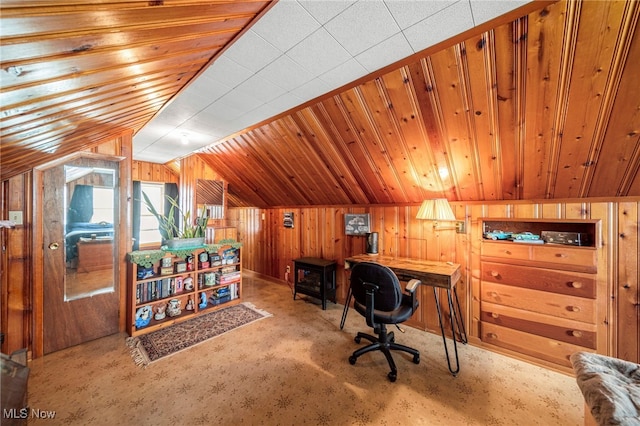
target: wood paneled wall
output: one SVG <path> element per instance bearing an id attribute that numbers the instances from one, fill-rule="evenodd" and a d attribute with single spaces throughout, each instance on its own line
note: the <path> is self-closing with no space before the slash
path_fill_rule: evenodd
<path id="1" fill-rule="evenodd" d="M 179 181 L 179 174 L 175 172 L 170 168 L 165 165 L 160 164 L 134 160 L 132 163 L 132 180 L 137 181 L 151 182 L 178 183 Z"/>
<path id="2" fill-rule="evenodd" d="M 293 277 L 286 273 L 286 265 L 292 266 L 295 257 L 314 256 L 334 259 L 338 262 L 337 295 L 339 302 L 344 302 L 348 285 L 345 281 L 344 257 L 365 252 L 365 238 L 344 235 L 344 213 L 370 213 L 373 223 L 372 230 L 379 233 L 379 253 L 431 260 L 452 261 L 463 265 L 463 276 L 458 288 L 465 321 L 471 337 L 478 337 L 473 303 L 475 287 L 479 285 L 481 231 L 478 222 L 480 217 L 496 217 L 566 219 L 594 219 L 601 220 L 602 246 L 598 251 L 598 267 L 603 273 L 604 292 L 610 299 L 607 310 L 599 320 L 599 334 L 608 340 L 605 345 L 610 355 L 640 363 L 640 288 L 638 223 L 640 211 L 640 201 L 637 197 L 612 200 L 551 202 L 532 202 L 452 203 L 456 216 L 466 224 L 466 233 L 458 235 L 454 229 L 434 229 L 432 223 L 415 219 L 418 205 L 361 207 L 322 206 L 310 208 L 277 208 L 273 209 L 233 208 L 228 211 L 228 224 L 238 227 L 239 240 L 244 244 L 243 267 L 280 280 L 292 286 Z M 431 297 L 424 297 L 422 329 L 440 332 Z M 283 227 L 284 212 L 294 212 L 294 229 Z"/>
<path id="3" fill-rule="evenodd" d="M 41 192 L 34 189 L 34 170 L 2 181 L 2 201 L 1 218 L 6 219 L 9 211 L 17 210 L 22 212 L 25 224 L 11 229 L 1 228 L 0 233 L 0 243 L 7 249 L 0 254 L 2 297 L 0 308 L 2 333 L 6 336 L 1 348 L 3 353 L 9 353 L 22 348 L 34 349 L 34 342 L 41 340 L 41 330 L 42 300 L 37 303 L 33 300 L 37 294 L 41 294 L 43 274 L 42 267 L 34 258 L 34 241 L 38 240 L 37 229 L 33 228 L 34 206 L 40 202 L 34 195 Z M 125 193 L 121 198 L 121 206 L 120 235 L 126 240 L 130 240 L 131 219 L 131 204 L 125 201 L 131 194 L 131 173 L 132 136 L 130 131 L 125 131 L 119 136 L 101 143 L 85 152 L 125 157 L 124 164 L 120 170 L 121 187 Z M 124 289 L 126 280 L 125 245 L 123 244 L 120 255 L 120 289 Z M 121 311 L 124 312 L 125 293 L 121 292 Z M 121 329 L 124 330 L 124 315 L 121 319 Z M 36 350 L 35 356 L 39 355 Z"/>
<path id="4" fill-rule="evenodd" d="M 293 267 L 293 259 L 306 256 L 334 259 L 338 262 L 337 287 L 337 300 L 344 304 L 348 287 L 343 271 L 345 257 L 365 252 L 365 237 L 344 236 L 344 213 L 367 213 L 371 215 L 372 231 L 379 233 L 379 253 L 385 255 L 396 255 L 428 260 L 451 261 L 464 264 L 464 248 L 467 244 L 466 234 L 457 234 L 452 224 L 441 223 L 438 228 L 434 228 L 433 223 L 415 219 L 419 205 L 348 207 L 335 206 L 306 208 L 253 209 L 229 209 L 227 224 L 238 227 L 239 240 L 243 243 L 243 267 L 250 270 L 282 280 L 292 287 L 294 277 L 286 272 L 287 265 Z M 422 329 L 439 332 L 439 325 L 431 289 L 421 288 L 423 309 L 421 314 L 413 322 Z M 466 306 L 467 280 L 463 279 L 459 284 L 460 301 Z M 293 212 L 294 228 L 283 228 L 284 213 Z M 464 210 L 460 210 L 459 217 L 464 217 Z M 446 300 L 443 294 L 440 300 Z"/>
<path id="5" fill-rule="evenodd" d="M 613 269 L 612 277 L 615 281 L 612 291 L 612 298 L 618 302 L 614 305 L 619 331 L 615 337 L 615 346 L 618 357 L 640 363 L 640 243 L 639 234 L 640 212 L 640 202 L 620 202 L 617 207 L 617 233 L 610 235 L 618 242 L 615 246 L 617 262 L 610 265 Z"/>
<path id="6" fill-rule="evenodd" d="M 195 194 L 197 183 L 197 179 L 220 180 L 224 181 L 224 198 L 227 198 L 227 184 L 212 168 L 197 155 L 191 155 L 181 160 L 180 164 L 179 199 L 181 206 L 188 206 L 192 213 L 192 217 L 195 217 L 197 209 Z M 209 220 L 209 226 L 226 226 L 226 219 Z M 226 199 L 224 203 L 226 206 Z"/>
<path id="7" fill-rule="evenodd" d="M 1 330 L 5 337 L 1 347 L 3 353 L 9 354 L 19 349 L 28 347 L 31 337 L 30 323 L 27 314 L 31 309 L 31 287 L 29 278 L 31 274 L 31 265 L 30 261 L 32 236 L 31 227 L 31 214 L 30 193 L 32 185 L 31 174 L 26 173 L 14 177 L 2 182 L 1 211 L 2 219 L 8 219 L 8 211 L 20 211 L 23 215 L 23 224 L 10 228 L 0 228 L 0 246 L 4 248 L 0 253 L 0 285 L 1 291 L 0 310 L 1 314 L 0 318 Z"/>

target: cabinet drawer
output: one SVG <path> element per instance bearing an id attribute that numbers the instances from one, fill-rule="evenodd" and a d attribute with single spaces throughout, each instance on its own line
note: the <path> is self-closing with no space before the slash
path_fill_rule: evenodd
<path id="1" fill-rule="evenodd" d="M 491 282 L 544 291 L 594 299 L 596 298 L 596 276 L 592 274 L 588 274 L 576 272 L 569 272 L 540 268 L 534 268 L 523 266 L 490 262 L 482 262 L 481 271 L 483 281 Z"/>
<path id="2" fill-rule="evenodd" d="M 553 316 L 563 318 L 584 322 L 591 324 L 595 324 L 595 300 L 559 294 L 551 294 L 547 292 L 522 288 L 482 281 L 481 284 L 481 302 L 489 302 Z"/>
<path id="3" fill-rule="evenodd" d="M 595 273 L 597 269 L 596 250 L 589 248 L 581 248 L 550 245 L 541 247 L 537 246 L 532 247 L 532 260 L 537 262 L 556 263 L 560 265 L 559 268 L 566 269 L 571 269 L 572 266 L 586 271 Z"/>
<path id="4" fill-rule="evenodd" d="M 487 242 L 483 242 L 481 248 L 481 256 L 494 257 L 509 259 L 518 259 L 529 260 L 531 257 L 531 246 L 524 244 L 505 242 L 499 242 L 493 243 Z"/>
<path id="5" fill-rule="evenodd" d="M 592 349 L 596 349 L 596 325 L 559 318 L 543 314 L 516 309 L 495 304 L 483 302 L 481 309 L 481 321 L 490 323 L 517 330 L 585 347 Z"/>
<path id="6" fill-rule="evenodd" d="M 483 322 L 481 324 L 481 337 L 482 341 L 501 347 L 561 365 L 567 367 L 571 367 L 571 363 L 569 357 L 574 352 L 581 351 L 594 352 L 594 350 L 580 346 L 524 332 L 511 329 L 494 324 Z"/>
<path id="7" fill-rule="evenodd" d="M 596 250 L 592 248 L 580 247 L 573 247 L 557 245 L 538 245 L 508 242 L 483 242 L 481 248 L 481 255 L 484 260 L 501 262 L 554 269 L 591 273 L 597 273 L 597 265 Z"/>

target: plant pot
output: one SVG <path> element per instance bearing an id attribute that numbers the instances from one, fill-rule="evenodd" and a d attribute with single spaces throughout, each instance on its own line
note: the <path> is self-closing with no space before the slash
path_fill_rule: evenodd
<path id="1" fill-rule="evenodd" d="M 204 237 L 200 237 L 198 238 L 172 239 L 165 242 L 167 249 L 173 250 L 177 249 L 198 248 L 204 246 Z"/>

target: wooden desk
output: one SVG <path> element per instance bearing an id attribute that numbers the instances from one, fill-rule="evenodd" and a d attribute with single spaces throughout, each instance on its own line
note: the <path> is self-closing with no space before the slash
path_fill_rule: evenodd
<path id="1" fill-rule="evenodd" d="M 423 284 L 443 288 L 451 290 L 455 287 L 461 276 L 460 265 L 451 263 L 403 258 L 388 256 L 372 256 L 364 254 L 352 256 L 345 259 L 345 263 L 353 265 L 362 262 L 372 262 L 386 266 L 393 270 L 400 280 L 405 281 L 412 279 L 419 279 Z M 347 264 L 344 269 L 348 269 Z"/>
<path id="2" fill-rule="evenodd" d="M 456 288 L 457 283 L 461 276 L 460 265 L 449 262 L 440 262 L 388 256 L 372 256 L 364 254 L 352 256 L 345 259 L 345 270 L 360 262 L 373 262 L 390 268 L 402 282 L 414 279 L 420 280 L 421 284 L 433 287 L 433 291 L 448 365 L 450 371 L 455 377 L 459 371 L 459 363 L 456 334 L 463 344 L 467 344 L 467 337 Z M 455 359 L 455 368 L 453 368 L 449 354 L 439 301 L 438 288 L 446 289 Z M 349 289 L 340 327 L 343 327 L 351 300 L 352 295 Z"/>

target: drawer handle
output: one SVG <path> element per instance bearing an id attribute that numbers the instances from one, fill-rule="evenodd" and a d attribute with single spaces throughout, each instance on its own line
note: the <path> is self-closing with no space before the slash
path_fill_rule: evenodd
<path id="1" fill-rule="evenodd" d="M 487 336 L 488 338 L 495 339 L 498 337 L 497 334 L 493 333 L 488 333 Z"/>
<path id="2" fill-rule="evenodd" d="M 559 258 L 564 258 L 569 257 L 566 254 L 562 253 L 556 253 L 555 256 Z"/>
<path id="3" fill-rule="evenodd" d="M 511 251 L 507 250 L 505 250 L 504 253 L 508 255 L 511 255 L 512 254 Z"/>
<path id="4" fill-rule="evenodd" d="M 490 275 L 494 277 L 498 277 L 500 276 L 499 272 L 495 271 L 491 271 Z"/>
<path id="5" fill-rule="evenodd" d="M 574 288 L 578 289 L 583 287 L 583 283 L 582 282 L 574 281 L 575 282 L 570 282 L 570 286 Z"/>
<path id="6" fill-rule="evenodd" d="M 496 292 L 494 291 L 490 293 L 490 296 L 494 298 L 498 298 L 499 296 L 500 295 Z"/>
<path id="7" fill-rule="evenodd" d="M 569 311 L 574 312 L 579 312 L 581 311 L 580 307 L 576 306 L 569 306 L 568 309 Z"/>
<path id="8" fill-rule="evenodd" d="M 581 336 L 582 338 L 583 333 L 581 331 L 577 330 L 572 330 L 571 333 L 572 336 L 580 338 Z"/>
<path id="9" fill-rule="evenodd" d="M 499 318 L 499 314 L 495 313 L 491 313 L 491 316 L 495 319 Z"/>

